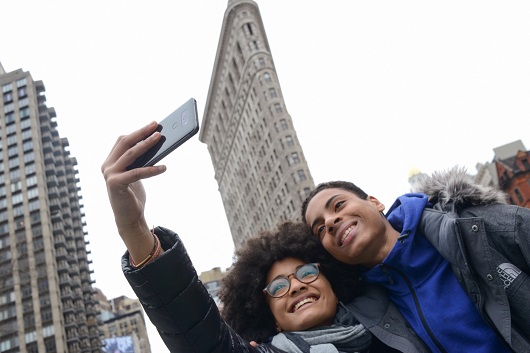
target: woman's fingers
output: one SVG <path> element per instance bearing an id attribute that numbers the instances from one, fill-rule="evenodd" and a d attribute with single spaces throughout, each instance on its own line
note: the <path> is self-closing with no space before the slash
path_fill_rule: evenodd
<path id="1" fill-rule="evenodd" d="M 138 144 L 143 145 L 143 149 L 135 149 L 138 154 L 126 167 L 135 160 L 138 156 L 142 154 L 142 150 L 148 151 L 149 147 L 145 143 L 141 143 L 155 132 L 158 124 L 154 121 L 128 135 L 118 137 L 107 158 L 104 162 L 101 168 L 103 173 L 108 168 L 116 163 L 125 153 L 134 154 L 135 151 L 127 152 Z"/>
<path id="2" fill-rule="evenodd" d="M 126 150 L 117 160 L 115 163 L 116 167 L 121 170 L 126 169 L 138 158 L 142 156 L 145 153 L 152 147 L 158 143 L 161 137 L 160 132 L 156 131 L 146 138 L 138 142 L 134 145 Z"/>

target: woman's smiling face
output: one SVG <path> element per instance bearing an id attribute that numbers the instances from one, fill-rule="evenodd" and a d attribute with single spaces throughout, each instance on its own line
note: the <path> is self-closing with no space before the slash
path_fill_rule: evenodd
<path id="1" fill-rule="evenodd" d="M 280 275 L 289 276 L 290 284 L 290 288 L 287 294 L 279 298 L 274 298 L 265 293 L 267 301 L 278 326 L 281 331 L 300 331 L 309 329 L 313 327 L 331 325 L 336 314 L 338 300 L 329 282 L 321 272 L 316 280 L 307 284 L 301 282 L 294 277 L 289 275 L 294 273 L 298 267 L 306 263 L 296 258 L 289 257 L 272 264 L 267 276 L 267 284 Z"/>

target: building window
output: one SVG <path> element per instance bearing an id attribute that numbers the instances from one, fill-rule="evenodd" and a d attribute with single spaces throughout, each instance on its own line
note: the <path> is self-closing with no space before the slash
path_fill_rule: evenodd
<path id="1" fill-rule="evenodd" d="M 23 145 L 23 151 L 25 152 L 33 149 L 33 144 L 31 140 L 30 141 L 24 142 Z"/>
<path id="2" fill-rule="evenodd" d="M 11 147 L 12 145 L 16 145 L 18 141 L 18 140 L 16 135 L 12 135 L 8 137 L 6 143 L 7 141 L 7 145 Z"/>
<path id="3" fill-rule="evenodd" d="M 30 217 L 32 225 L 35 224 L 40 223 L 40 212 L 32 212 L 30 215 Z"/>
<path id="4" fill-rule="evenodd" d="M 12 259 L 12 254 L 9 248 L 1 251 L 0 252 L 0 262 L 8 261 Z M 6 246 L 4 244 L 3 246 L 0 242 L 0 249 L 4 247 Z M 2 305 L 1 300 L 4 297 L 0 297 L 0 305 L 1 303 Z"/>
<path id="5" fill-rule="evenodd" d="M 12 181 L 16 179 L 19 179 L 21 175 L 20 171 L 19 169 L 15 169 L 15 170 L 10 171 L 9 176 Z"/>
<path id="6" fill-rule="evenodd" d="M 11 91 L 4 93 L 3 97 L 4 103 L 4 104 L 9 103 L 13 101 L 13 95 L 12 91 Z"/>
<path id="7" fill-rule="evenodd" d="M 239 42 L 237 42 L 236 45 L 238 55 L 240 62 L 244 63 L 244 57 L 241 46 Z"/>
<path id="8" fill-rule="evenodd" d="M 305 181 L 307 179 L 305 174 L 304 170 L 298 170 L 297 173 L 298 173 L 298 177 L 299 181 Z"/>
<path id="9" fill-rule="evenodd" d="M 34 175 L 26 179 L 26 185 L 29 189 L 32 186 L 36 185 L 38 180 L 36 175 Z"/>
<path id="10" fill-rule="evenodd" d="M 5 119 L 6 125 L 14 122 L 15 120 L 15 116 L 14 112 L 13 112 L 6 114 Z"/>
<path id="11" fill-rule="evenodd" d="M 13 134 L 17 131 L 17 127 L 16 124 L 12 124 L 6 127 L 6 135 L 8 136 Z"/>
<path id="12" fill-rule="evenodd" d="M 292 160 L 294 164 L 296 164 L 300 163 L 300 161 L 299 156 L 297 152 L 293 152 L 291 155 Z"/>
<path id="13" fill-rule="evenodd" d="M 27 82 L 26 78 L 21 79 L 17 80 L 16 85 L 17 83 L 17 88 L 24 86 L 26 86 Z"/>
<path id="14" fill-rule="evenodd" d="M 19 146 L 15 145 L 8 148 L 8 157 L 10 158 L 17 155 L 18 153 L 18 147 Z M 16 143 L 16 138 L 15 141 Z"/>
<path id="15" fill-rule="evenodd" d="M 38 199 L 30 202 L 28 207 L 30 212 L 37 210 L 40 208 L 40 203 Z"/>
<path id="16" fill-rule="evenodd" d="M 269 94 L 271 98 L 277 98 L 277 94 L 275 88 L 270 88 L 269 90 Z"/>
<path id="17" fill-rule="evenodd" d="M 22 216 L 24 213 L 24 209 L 23 205 L 15 207 L 13 209 L 13 214 L 15 217 L 20 216 Z"/>
<path id="18" fill-rule="evenodd" d="M 15 301 L 15 293 L 13 292 L 8 292 L 10 293 L 3 294 L 0 298 L 0 305 L 1 305 L 13 302 Z"/>
<path id="19" fill-rule="evenodd" d="M 235 83 L 232 77 L 231 73 L 229 73 L 228 76 L 229 81 L 231 89 L 234 93 L 236 92 L 236 88 Z"/>
<path id="20" fill-rule="evenodd" d="M 11 244 L 10 239 L 9 237 L 2 237 L 4 238 L 0 238 L 0 249 L 6 248 L 7 247 Z M 2 255 L 0 258 L 4 259 L 7 258 L 11 259 L 11 255 Z M 3 296 L 0 296 L 0 305 L 4 304 L 2 301 Z M 2 228 L 1 234 L 3 235 L 6 231 L 3 229 Z M 7 250 L 10 254 L 10 249 L 8 249 Z"/>
<path id="21" fill-rule="evenodd" d="M 47 278 L 42 278 L 44 279 L 38 279 L 38 287 L 39 293 L 47 292 L 45 293 L 47 293 L 49 289 L 48 282 Z"/>
<path id="22" fill-rule="evenodd" d="M 18 89 L 18 96 L 19 98 L 27 96 L 27 91 L 26 86 L 24 86 L 19 88 Z"/>
<path id="23" fill-rule="evenodd" d="M 49 295 L 42 295 L 39 297 L 39 301 L 42 308 L 43 307 L 50 306 L 51 305 L 51 301 Z M 42 312 L 42 309 L 41 310 Z"/>
<path id="24" fill-rule="evenodd" d="M 50 326 L 43 327 L 42 331 L 43 337 L 49 337 L 54 335 L 54 326 L 52 325 L 48 325 Z"/>
<path id="25" fill-rule="evenodd" d="M 284 130 L 288 129 L 288 127 L 287 123 L 285 119 L 281 119 L 280 122 L 282 130 Z"/>
<path id="26" fill-rule="evenodd" d="M 30 116 L 30 111 L 28 107 L 24 107 L 26 108 L 21 109 L 19 113 L 21 119 L 23 119 Z"/>
<path id="27" fill-rule="evenodd" d="M 246 23 L 245 23 L 242 28 L 244 33 L 246 37 L 249 37 L 253 35 L 254 33 L 253 28 L 253 24 L 250 22 Z"/>
<path id="28" fill-rule="evenodd" d="M 11 191 L 12 193 L 16 193 L 18 191 L 22 190 L 22 183 L 20 179 L 16 180 L 12 180 L 11 187 Z"/>
<path id="29" fill-rule="evenodd" d="M 31 344 L 27 344 L 26 347 L 27 353 L 38 353 L 38 346 L 36 342 L 35 342 Z"/>
<path id="30" fill-rule="evenodd" d="M 524 200 L 522 195 L 518 188 L 515 188 L 514 191 L 515 195 L 516 195 L 519 202 L 520 203 L 524 202 L 522 201 Z"/>
<path id="31" fill-rule="evenodd" d="M 24 157 L 24 162 L 25 164 L 34 161 L 35 157 L 34 152 L 32 151 L 30 152 L 25 154 Z"/>
<path id="32" fill-rule="evenodd" d="M 14 111 L 14 103 L 11 103 L 4 105 L 4 113 L 6 113 Z"/>
<path id="33" fill-rule="evenodd" d="M 33 332 L 27 333 L 25 335 L 25 341 L 26 343 L 30 343 L 36 341 L 37 337 L 36 331 L 31 331 Z M 28 321 L 31 321 L 32 317 L 28 317 L 27 320 Z M 29 322 L 28 323 L 29 326 Z M 26 321 L 26 318 L 25 319 Z M 25 323 L 26 325 L 26 322 Z"/>
<path id="34" fill-rule="evenodd" d="M 46 308 L 41 310 L 41 317 L 43 322 L 48 322 L 52 321 L 53 318 L 51 309 L 50 308 Z"/>
<path id="35" fill-rule="evenodd" d="M 14 336 L 0 342 L 0 352 L 8 351 L 9 350 L 13 348 L 18 347 L 18 336 Z"/>
<path id="36" fill-rule="evenodd" d="M 234 72 L 236 76 L 236 78 L 239 82 L 240 78 L 239 66 L 238 68 L 238 66 L 235 58 L 232 58 L 232 64 Z"/>
<path id="37" fill-rule="evenodd" d="M 271 83 L 272 81 L 271 75 L 267 72 L 263 74 L 263 76 L 265 80 L 267 83 Z"/>
<path id="38" fill-rule="evenodd" d="M 292 146 L 294 145 L 294 141 L 291 135 L 289 135 L 285 137 L 285 139 L 287 146 Z"/>
<path id="39" fill-rule="evenodd" d="M 23 131 L 21 135 L 21 139 L 24 141 L 31 138 L 32 136 L 32 131 L 30 130 L 26 130 L 24 131 Z"/>
<path id="40" fill-rule="evenodd" d="M 20 100 L 19 100 L 18 104 L 19 108 L 27 107 L 29 104 L 29 100 L 26 96 L 26 98 L 24 98 Z"/>
<path id="41" fill-rule="evenodd" d="M 251 51 L 254 51 L 259 49 L 258 42 L 256 41 L 252 41 L 249 43 L 249 47 Z"/>
<path id="42" fill-rule="evenodd" d="M 35 188 L 28 189 L 27 194 L 28 199 L 37 198 L 39 194 L 38 192 L 38 188 L 37 187 L 33 187 Z"/>
<path id="43" fill-rule="evenodd" d="M 20 164 L 18 157 L 16 157 L 12 159 L 9 159 L 8 164 L 10 169 L 12 169 L 19 166 Z"/>
<path id="44" fill-rule="evenodd" d="M 16 205 L 23 202 L 23 194 L 21 193 L 17 193 L 12 195 L 11 201 L 13 205 Z"/>
<path id="45" fill-rule="evenodd" d="M 5 93 L 12 90 L 12 83 L 8 83 L 10 84 L 7 84 L 3 86 L 2 85 L 2 89 L 3 93 Z"/>

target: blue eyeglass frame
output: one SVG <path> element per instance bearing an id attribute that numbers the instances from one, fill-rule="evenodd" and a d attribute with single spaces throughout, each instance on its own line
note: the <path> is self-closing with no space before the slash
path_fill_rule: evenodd
<path id="1" fill-rule="evenodd" d="M 290 277 L 293 276 L 300 282 L 305 284 L 309 284 L 317 280 L 321 272 L 320 269 L 320 263 L 307 263 L 301 265 L 296 268 L 294 272 L 288 275 L 280 275 L 271 280 L 263 290 L 263 292 L 270 296 L 272 298 L 279 298 L 283 297 L 289 293 L 291 285 Z M 279 296 L 273 296 L 269 290 L 269 286 L 278 278 L 282 278 L 286 279 L 288 284 L 287 291 L 283 294 Z M 309 281 L 305 281 L 297 277 L 296 274 L 300 268 L 309 265 L 313 266 L 317 271 L 317 273 L 315 277 Z"/>

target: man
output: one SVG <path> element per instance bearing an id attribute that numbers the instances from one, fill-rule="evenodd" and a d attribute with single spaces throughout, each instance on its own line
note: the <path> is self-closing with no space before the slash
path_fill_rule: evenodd
<path id="1" fill-rule="evenodd" d="M 389 296 L 425 343 L 435 352 L 530 352 L 530 310 L 528 306 L 530 299 L 530 210 L 504 204 L 505 196 L 497 190 L 476 185 L 462 168 L 454 168 L 446 173 L 436 173 L 431 177 L 425 177 L 417 183 L 417 193 L 406 194 L 398 198 L 385 217 L 382 213 L 385 207 L 376 198 L 369 196 L 354 184 L 340 181 L 321 184 L 307 197 L 302 209 L 302 216 L 328 252 L 343 263 L 361 265 L 364 280 L 386 287 Z"/>

